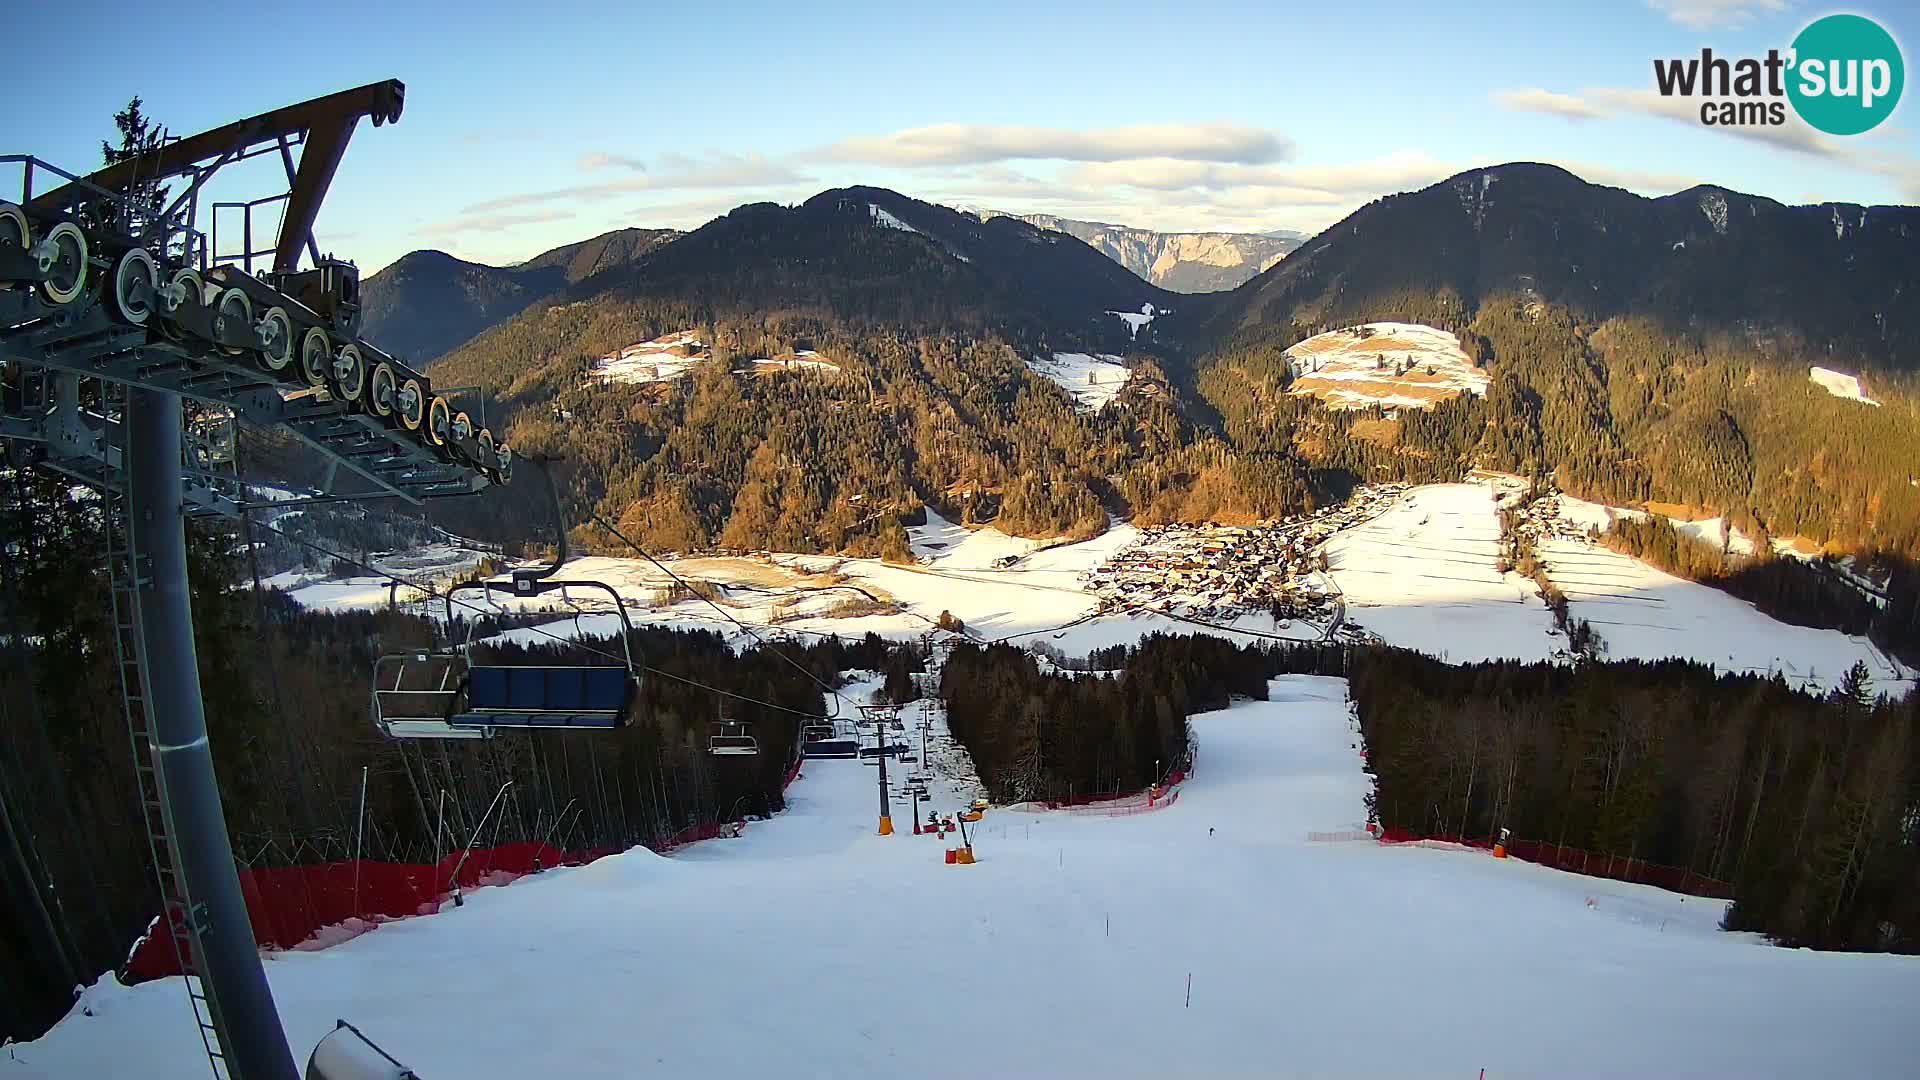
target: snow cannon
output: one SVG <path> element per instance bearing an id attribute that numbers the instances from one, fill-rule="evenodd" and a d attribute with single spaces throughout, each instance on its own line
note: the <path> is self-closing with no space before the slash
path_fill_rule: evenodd
<path id="1" fill-rule="evenodd" d="M 337 1020 L 335 1029 L 317 1043 L 309 1059 L 305 1073 L 305 1080 L 419 1080 L 414 1072 L 394 1059 L 370 1040 L 354 1026 L 343 1020 Z"/>

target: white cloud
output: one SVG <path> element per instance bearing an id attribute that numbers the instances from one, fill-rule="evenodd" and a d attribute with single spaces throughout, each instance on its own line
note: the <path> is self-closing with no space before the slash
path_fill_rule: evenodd
<path id="1" fill-rule="evenodd" d="M 1189 162 L 1157 158 L 1076 165 L 1063 172 L 1066 182 L 1089 186 L 1114 186 L 1157 191 L 1189 190 L 1234 191 L 1256 188 L 1267 190 L 1272 201 L 1299 204 L 1323 204 L 1339 202 L 1352 194 L 1378 194 L 1433 182 L 1459 170 L 1455 166 L 1437 161 L 1421 151 L 1401 151 L 1378 158 L 1335 166 L 1246 165 L 1227 163 Z"/>
<path id="2" fill-rule="evenodd" d="M 885 135 L 851 137 L 832 144 L 813 155 L 828 160 L 905 167 L 975 164 L 1013 160 L 1061 160 L 1081 162 L 1107 162 L 1145 158 L 1165 158 L 1189 161 L 1259 163 L 1283 160 L 1291 155 L 1292 143 L 1275 132 L 1226 123 L 1160 124 L 1081 130 L 1024 126 L 946 123 L 901 130 Z"/>
<path id="3" fill-rule="evenodd" d="M 1667 97 L 1648 89 L 1599 88 L 1586 91 L 1587 96 L 1611 111 L 1633 112 L 1679 122 L 1701 131 L 1718 133 L 1808 155 L 1839 158 L 1847 155 L 1847 150 L 1834 140 L 1821 134 L 1804 122 L 1792 108 L 1785 107 L 1785 123 L 1780 125 L 1703 125 L 1700 120 L 1700 110 L 1704 100 L 1699 98 Z"/>
<path id="4" fill-rule="evenodd" d="M 541 224 L 570 219 L 575 216 L 571 210 L 548 210 L 520 213 L 466 213 L 454 218 L 421 226 L 415 232 L 423 237 L 458 237 L 473 233 L 494 233 L 532 224 Z"/>
<path id="5" fill-rule="evenodd" d="M 1758 13 L 1780 13 L 1789 9 L 1785 0 L 1646 0 L 1647 6 L 1666 15 L 1673 22 L 1698 30 L 1721 27 L 1739 27 L 1745 25 Z"/>
<path id="6" fill-rule="evenodd" d="M 1604 111 L 1580 97 L 1549 91 L 1539 87 L 1495 92 L 1494 99 L 1508 109 L 1545 113 L 1577 121 L 1600 118 L 1606 115 Z"/>
<path id="7" fill-rule="evenodd" d="M 616 180 L 508 195 L 475 203 L 464 208 L 465 214 L 479 214 L 557 201 L 580 202 L 600 200 L 618 195 L 648 191 L 751 188 L 804 182 L 809 179 L 787 165 L 756 154 L 744 155 L 710 153 L 698 158 L 674 154 L 664 155 L 652 162 L 596 152 L 585 156 L 577 163 L 584 172 L 618 167 L 634 174 Z"/>

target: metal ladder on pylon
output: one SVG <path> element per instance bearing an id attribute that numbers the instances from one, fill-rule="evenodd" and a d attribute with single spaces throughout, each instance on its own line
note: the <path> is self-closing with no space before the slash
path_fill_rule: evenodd
<path id="1" fill-rule="evenodd" d="M 199 961 L 205 955 L 200 938 L 205 908 L 194 903 L 183 878 L 157 756 L 144 657 L 145 647 L 139 629 L 139 588 L 144 582 L 144 562 L 134 546 L 123 470 L 119 484 L 102 491 L 102 500 L 115 650 L 144 826 L 163 904 L 161 930 L 171 938 L 214 1080 L 232 1080 L 223 1037 L 224 1024 L 212 987 L 199 977 Z"/>

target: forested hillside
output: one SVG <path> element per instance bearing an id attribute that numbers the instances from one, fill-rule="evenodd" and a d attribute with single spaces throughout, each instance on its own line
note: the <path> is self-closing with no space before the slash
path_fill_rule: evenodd
<path id="1" fill-rule="evenodd" d="M 408 362 L 423 364 L 466 342 L 484 330 L 518 314 L 535 301 L 592 275 L 627 264 L 679 234 L 672 230 L 621 229 L 545 252 L 524 263 L 503 268 L 470 262 L 433 249 L 411 252 L 362 281 L 362 333 L 371 342 Z"/>
<path id="2" fill-rule="evenodd" d="M 1365 481 L 1449 479 L 1474 466 L 1549 477 L 1579 496 L 1631 506 L 1656 501 L 1729 517 L 1747 534 L 1912 556 L 1920 542 L 1919 439 L 1911 377 L 1917 332 L 1899 298 L 1917 272 L 1907 208 L 1788 207 L 1711 188 L 1655 200 L 1592 185 L 1545 165 L 1484 169 L 1367 207 L 1231 295 L 1175 296 L 1151 288 L 1081 242 L 1007 218 L 979 219 L 870 187 L 827 192 L 799 207 L 747 206 L 618 270 L 597 275 L 454 352 L 435 374 L 497 392 L 511 443 L 564 457 L 572 503 L 629 523 L 658 547 L 781 547 L 900 553 L 899 525 L 924 505 L 1025 536 L 1096 531 L 1110 512 L 1145 521 L 1254 519 L 1316 506 Z M 1291 395 L 1286 346 L 1359 319 L 1403 319 L 1450 329 L 1493 378 L 1486 398 L 1463 396 L 1423 412 L 1328 411 Z M 1117 352 L 1136 374 L 1114 405 L 1088 416 L 1022 362 L 1057 351 Z M 713 359 L 675 382 L 602 386 L 590 376 L 594 358 L 679 330 L 710 346 Z M 1805 375 L 1811 362 L 1872 372 L 1879 409 L 1828 395 Z M 832 366 L 749 376 L 750 362 L 804 350 Z M 1146 304 L 1159 313 L 1135 333 L 1114 315 Z M 471 514 L 475 528 L 517 518 L 494 505 Z"/>
<path id="3" fill-rule="evenodd" d="M 1920 704 L 1878 701 L 1861 668 L 1850 675 L 1845 688 L 1824 700 L 1793 693 L 1781 681 L 1722 675 L 1690 662 L 1560 665 L 1485 664 L 1461 669 L 1404 651 L 1379 651 L 1359 656 L 1349 675 L 1378 789 L 1372 805 L 1381 824 L 1419 834 L 1494 839 L 1506 828 L 1514 837 L 1678 867 L 1735 886 L 1727 928 L 1760 931 L 1786 944 L 1920 952 Z"/>
<path id="4" fill-rule="evenodd" d="M 746 206 L 637 263 L 481 336 L 434 367 L 435 378 L 487 386 L 505 411 L 507 439 L 522 452 L 559 455 L 577 521 L 590 506 L 638 531 L 650 546 L 673 550 L 713 546 L 901 554 L 902 526 L 929 503 L 954 520 L 994 523 L 1020 535 L 1090 534 L 1104 528 L 1108 514 L 1259 517 L 1287 512 L 1331 496 L 1328 478 L 1312 476 L 1287 451 L 1245 455 L 1196 424 L 1159 362 L 1177 352 L 1181 322 L 1156 320 L 1134 337 L 1107 309 L 1130 310 L 1169 298 L 1078 241 L 1007 218 L 987 222 L 873 189 L 847 189 L 793 208 Z M 1026 358 L 1070 349 L 1125 352 L 1135 379 L 1114 405 L 1095 415 L 1077 413 L 1067 392 L 1026 368 Z M 590 374 L 594 358 L 662 334 L 689 329 L 711 348 L 711 358 L 674 383 L 604 385 Z M 805 349 L 833 367 L 749 372 L 750 360 L 790 354 Z M 519 517 L 481 507 L 466 525 L 495 530 Z"/>

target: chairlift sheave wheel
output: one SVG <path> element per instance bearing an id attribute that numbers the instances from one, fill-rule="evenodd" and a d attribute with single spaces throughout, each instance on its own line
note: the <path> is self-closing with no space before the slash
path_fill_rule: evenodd
<path id="1" fill-rule="evenodd" d="M 489 429 L 480 428 L 474 437 L 476 449 L 475 458 L 475 466 L 490 477 L 494 476 L 497 465 L 497 456 L 494 438 Z"/>
<path id="2" fill-rule="evenodd" d="M 329 390 L 337 399 L 351 407 L 357 406 L 361 402 L 365 392 L 368 371 L 365 357 L 353 343 L 347 343 L 342 345 L 332 360 L 330 369 Z"/>
<path id="3" fill-rule="evenodd" d="M 29 254 L 32 248 L 30 224 L 23 210 L 15 204 L 0 202 L 0 247 L 12 247 L 24 254 Z"/>
<path id="4" fill-rule="evenodd" d="M 122 254 L 115 267 L 113 278 L 113 294 L 115 313 L 127 323 L 137 326 L 144 325 L 155 310 L 158 288 L 158 268 L 151 254 L 144 248 L 134 247 Z"/>
<path id="5" fill-rule="evenodd" d="M 395 412 L 402 428 L 411 433 L 417 434 L 422 431 L 429 408 L 429 399 L 424 386 L 418 378 L 410 377 L 402 382 L 397 393 Z"/>
<path id="6" fill-rule="evenodd" d="M 216 301 L 215 316 L 212 325 L 216 337 L 223 337 L 236 328 L 242 328 L 250 332 L 253 325 L 251 303 L 246 293 L 236 287 L 229 286 L 220 292 Z M 240 355 L 248 350 L 243 346 L 230 346 L 223 343 L 218 346 L 228 355 Z"/>
<path id="7" fill-rule="evenodd" d="M 443 448 L 447 445 L 452 425 L 452 410 L 446 398 L 435 395 L 428 406 L 426 422 L 423 433 L 428 444 L 436 449 Z"/>
<path id="8" fill-rule="evenodd" d="M 266 369 L 276 373 L 284 371 L 292 364 L 295 352 L 293 325 L 286 309 L 276 306 L 265 311 L 256 325 L 256 333 L 261 340 L 260 361 Z"/>
<path id="9" fill-rule="evenodd" d="M 50 230 L 40 244 L 39 258 L 49 263 L 50 276 L 41 282 L 42 295 L 52 304 L 63 305 L 71 303 L 81 295 L 87 279 L 88 246 L 84 235 L 72 222 L 60 222 Z"/>
<path id="10" fill-rule="evenodd" d="M 463 411 L 458 411 L 453 414 L 450 429 L 450 441 L 454 447 L 464 452 L 474 438 L 475 428 L 471 418 Z"/>
<path id="11" fill-rule="evenodd" d="M 324 386 L 327 382 L 332 354 L 331 343 L 325 330 L 318 326 L 309 328 L 302 338 L 299 355 L 301 376 L 309 386 L 317 387 Z"/>
<path id="12" fill-rule="evenodd" d="M 496 444 L 496 464 L 494 470 L 496 483 L 504 485 L 510 481 L 512 476 L 514 456 L 510 446 Z"/>
<path id="13" fill-rule="evenodd" d="M 368 377 L 365 405 L 368 412 L 382 420 L 392 424 L 396 415 L 397 382 L 393 367 L 384 360 L 374 364 Z"/>
<path id="14" fill-rule="evenodd" d="M 157 309 L 162 316 L 159 326 L 168 339 L 183 343 L 187 338 L 183 316 L 196 310 L 204 303 L 204 285 L 198 273 L 190 268 L 183 268 L 173 272 L 157 296 Z"/>

